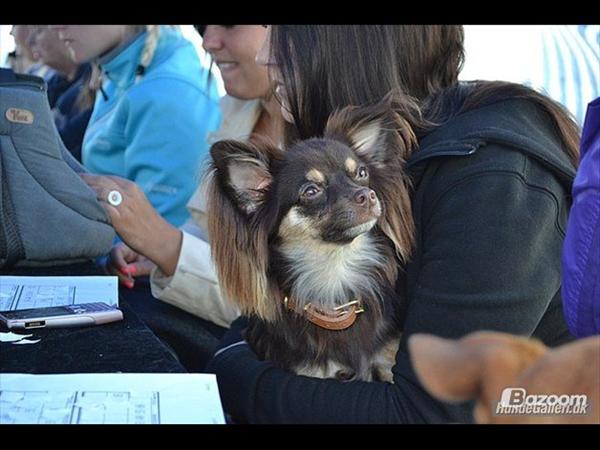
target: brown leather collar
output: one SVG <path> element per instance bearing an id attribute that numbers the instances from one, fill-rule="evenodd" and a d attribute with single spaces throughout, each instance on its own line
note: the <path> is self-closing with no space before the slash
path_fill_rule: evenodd
<path id="1" fill-rule="evenodd" d="M 358 314 L 365 311 L 361 306 L 359 301 L 355 300 L 339 306 L 332 310 L 326 311 L 317 308 L 313 304 L 309 303 L 302 309 L 298 309 L 294 301 L 286 296 L 284 299 L 284 305 L 289 309 L 302 316 L 319 327 L 330 330 L 343 330 L 350 327 L 355 321 Z"/>

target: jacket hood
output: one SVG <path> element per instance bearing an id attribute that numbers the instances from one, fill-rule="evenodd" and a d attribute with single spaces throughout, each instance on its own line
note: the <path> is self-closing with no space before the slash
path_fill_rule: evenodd
<path id="1" fill-rule="evenodd" d="M 431 158 L 442 156 L 467 156 L 477 151 L 480 147 L 493 143 L 516 148 L 546 166 L 562 180 L 572 184 L 576 170 L 566 154 L 549 117 L 530 101 L 519 99 L 512 99 L 494 103 L 456 116 L 421 139 L 418 147 L 406 164 L 409 169 Z"/>

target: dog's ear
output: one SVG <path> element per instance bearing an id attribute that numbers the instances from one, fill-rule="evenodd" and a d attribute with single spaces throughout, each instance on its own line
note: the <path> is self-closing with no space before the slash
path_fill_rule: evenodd
<path id="1" fill-rule="evenodd" d="M 268 255 L 268 225 L 266 219 L 270 214 L 254 214 L 265 201 L 268 190 L 273 180 L 270 168 L 273 159 L 280 156 L 280 151 L 273 145 L 265 141 L 258 141 L 254 144 L 232 141 L 218 141 L 211 148 L 212 161 L 204 181 L 207 201 L 207 222 L 212 257 L 217 271 L 220 287 L 229 300 L 234 301 L 244 315 L 255 314 L 266 320 L 272 320 L 277 312 L 267 275 Z"/>
<path id="2" fill-rule="evenodd" d="M 414 224 L 410 201 L 411 183 L 409 176 L 405 173 L 404 165 L 416 144 L 416 137 L 406 117 L 416 117 L 418 110 L 413 101 L 399 93 L 391 92 L 378 103 L 371 106 L 347 107 L 332 114 L 326 126 L 324 137 L 348 144 L 369 167 L 371 187 L 376 190 L 383 207 L 383 212 L 377 224 L 386 236 L 393 242 L 398 257 L 401 263 L 408 261 L 412 250 L 414 238 Z"/>
<path id="3" fill-rule="evenodd" d="M 406 160 L 416 143 L 416 137 L 408 121 L 402 116 L 401 111 L 407 111 L 412 105 L 409 100 L 400 99 L 396 93 L 389 93 L 379 103 L 368 106 L 349 106 L 334 112 L 329 118 L 325 128 L 324 137 L 347 142 L 352 147 L 359 157 L 363 158 L 366 162 L 376 167 L 383 167 L 389 163 L 390 158 L 399 157 Z"/>
<path id="4" fill-rule="evenodd" d="M 503 389 L 510 387 L 520 373 L 544 355 L 547 349 L 541 342 L 509 334 L 493 332 L 475 332 L 459 340 L 451 340 L 423 334 L 416 334 L 411 336 L 408 343 L 411 359 L 416 373 L 424 387 L 434 396 L 443 401 L 454 402 L 466 401 L 475 398 L 477 402 L 475 413 L 476 420 L 481 423 L 489 422 L 492 418 L 492 409 L 500 399 Z"/>
<path id="5" fill-rule="evenodd" d="M 270 159 L 277 150 L 267 145 L 258 146 L 250 143 L 231 140 L 223 140 L 213 144 L 210 151 L 216 173 L 216 177 L 222 184 L 225 193 L 238 208 L 247 215 L 251 215 L 264 201 L 273 178 L 270 172 Z"/>

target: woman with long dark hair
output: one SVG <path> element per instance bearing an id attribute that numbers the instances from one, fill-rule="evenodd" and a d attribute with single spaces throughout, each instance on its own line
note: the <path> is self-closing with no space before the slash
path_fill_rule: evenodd
<path id="1" fill-rule="evenodd" d="M 398 295 L 406 300 L 401 319 L 403 336 L 395 359 L 394 383 L 328 380 L 298 376 L 276 368 L 268 361 L 260 361 L 243 341 L 241 331 L 249 320 L 243 317 L 234 322 L 209 368 L 217 374 L 224 407 L 236 420 L 261 423 L 399 423 L 472 422 L 471 405 L 442 403 L 429 396 L 415 378 L 407 348 L 408 340 L 413 333 L 429 333 L 455 339 L 477 330 L 495 330 L 539 339 L 553 347 L 572 340 L 563 316 L 560 292 L 560 255 L 570 203 L 569 194 L 578 158 L 579 128 L 561 105 L 524 86 L 503 82 L 457 82 L 464 58 L 462 26 L 384 26 L 272 26 L 258 60 L 270 68 L 287 126 L 286 143 L 322 135 L 329 113 L 348 105 L 371 105 L 393 90 L 397 93 L 396 109 L 411 125 L 420 143 L 404 165 L 413 183 L 412 208 L 416 228 L 415 249 L 397 284 Z"/>

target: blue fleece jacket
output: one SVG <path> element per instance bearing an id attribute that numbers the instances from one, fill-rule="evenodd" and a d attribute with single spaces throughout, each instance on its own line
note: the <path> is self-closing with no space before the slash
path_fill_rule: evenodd
<path id="1" fill-rule="evenodd" d="M 186 204 L 198 185 L 201 164 L 208 153 L 207 134 L 217 129 L 221 119 L 215 80 L 208 81 L 207 69 L 203 68 L 193 45 L 176 30 L 162 26 L 160 37 L 153 59 L 140 80 L 135 81 L 136 71 L 145 44 L 146 32 L 139 34 L 127 43 L 104 55 L 99 62 L 104 74 L 102 90 L 97 93 L 93 112 L 84 139 L 82 149 L 82 162 L 91 173 L 116 175 L 136 182 L 141 187 L 156 210 L 174 226 L 181 226 L 189 216 Z"/>

